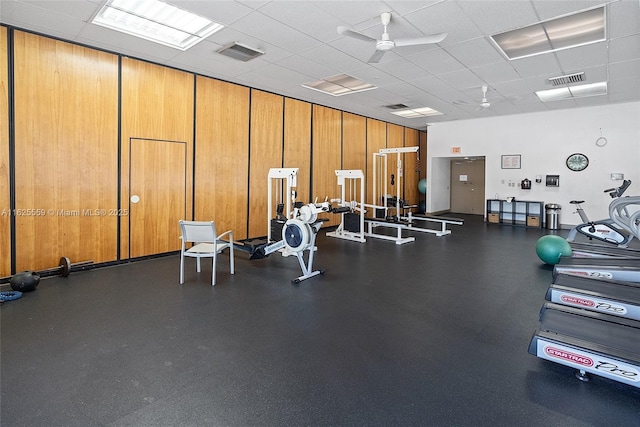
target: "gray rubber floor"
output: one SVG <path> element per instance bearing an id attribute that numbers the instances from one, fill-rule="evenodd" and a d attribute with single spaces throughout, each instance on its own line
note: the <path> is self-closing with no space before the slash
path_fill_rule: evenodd
<path id="1" fill-rule="evenodd" d="M 1 426 L 527 426 L 637 426 L 640 422 L 640 389 L 598 377 L 587 383 L 576 380 L 573 369 L 533 357 L 527 351 L 551 277 L 551 269 L 541 263 L 535 253 L 535 241 L 548 231 L 483 223 L 479 217 L 464 216 L 465 226 L 452 226 L 451 236 L 416 234 L 416 241 L 402 246 L 370 237 L 364 244 L 330 238 L 321 229 L 314 266 L 327 272 L 293 287 L 291 280 L 301 274 L 297 259 L 274 254 L 263 260 L 249 260 L 246 252 L 236 252 L 236 274 L 230 277 L 227 255 L 220 257 L 217 287 L 210 287 L 210 266 L 198 275 L 193 260 L 187 262 L 186 283 L 180 287 L 178 255 L 73 273 L 67 278 L 44 278 L 36 291 L 1 306 Z"/>

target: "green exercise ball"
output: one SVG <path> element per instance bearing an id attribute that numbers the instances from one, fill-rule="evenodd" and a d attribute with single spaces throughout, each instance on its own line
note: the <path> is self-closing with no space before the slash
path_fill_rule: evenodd
<path id="1" fill-rule="evenodd" d="M 571 256 L 572 252 L 570 245 L 564 238 L 556 235 L 545 235 L 538 239 L 536 246 L 536 252 L 539 258 L 545 263 L 550 265 L 554 265 L 558 263 L 561 256 Z"/>
<path id="2" fill-rule="evenodd" d="M 426 178 L 424 178 L 420 180 L 418 184 L 418 189 L 421 194 L 426 194 L 427 190 L 427 182 Z"/>

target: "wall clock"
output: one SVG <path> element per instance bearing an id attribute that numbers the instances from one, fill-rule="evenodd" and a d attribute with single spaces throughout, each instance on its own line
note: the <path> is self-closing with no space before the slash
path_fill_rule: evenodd
<path id="1" fill-rule="evenodd" d="M 569 169 L 573 171 L 582 171 L 588 167 L 589 161 L 586 155 L 579 153 L 574 153 L 569 156 L 566 161 L 566 164 Z"/>

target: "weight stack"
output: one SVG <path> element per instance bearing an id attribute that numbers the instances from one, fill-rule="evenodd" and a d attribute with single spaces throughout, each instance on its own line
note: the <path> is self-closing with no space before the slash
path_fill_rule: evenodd
<path id="1" fill-rule="evenodd" d="M 345 213 L 343 219 L 344 217 L 344 227 L 345 231 L 356 233 L 360 233 L 360 214 L 354 213 Z"/>
<path id="2" fill-rule="evenodd" d="M 286 222 L 285 220 L 273 219 L 272 219 L 270 223 L 270 225 L 271 237 L 273 241 L 278 241 L 282 240 L 282 231 Z"/>

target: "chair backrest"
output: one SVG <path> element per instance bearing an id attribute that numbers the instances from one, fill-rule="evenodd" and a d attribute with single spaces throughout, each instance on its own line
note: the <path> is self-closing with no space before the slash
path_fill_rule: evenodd
<path id="1" fill-rule="evenodd" d="M 216 241 L 216 231 L 214 221 L 190 221 L 180 220 L 179 223 L 181 229 L 183 242 L 193 242 L 198 243 L 205 242 L 212 243 Z"/>

